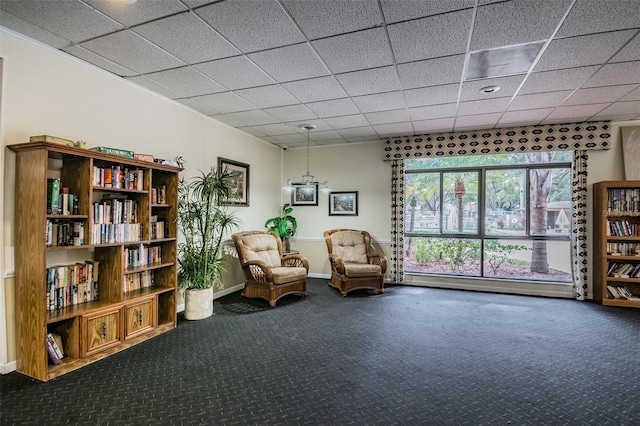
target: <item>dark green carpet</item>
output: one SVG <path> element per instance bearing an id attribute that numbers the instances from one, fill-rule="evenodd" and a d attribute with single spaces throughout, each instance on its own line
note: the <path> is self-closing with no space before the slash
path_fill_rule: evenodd
<path id="1" fill-rule="evenodd" d="M 321 279 L 310 279 L 308 298 L 286 297 L 272 310 L 265 301 L 244 299 L 236 293 L 215 301 L 216 316 L 196 323 L 180 320 L 178 328 L 116 355 L 43 384 L 16 373 L 2 376 L 0 383 L 0 416 L 2 424 L 37 425 L 79 424 L 94 425 L 210 425 L 286 425 L 290 424 L 331 425 L 636 425 L 640 423 L 640 310 L 607 308 L 589 302 L 409 287 L 389 287 L 383 295 L 361 291 L 343 298 Z"/>

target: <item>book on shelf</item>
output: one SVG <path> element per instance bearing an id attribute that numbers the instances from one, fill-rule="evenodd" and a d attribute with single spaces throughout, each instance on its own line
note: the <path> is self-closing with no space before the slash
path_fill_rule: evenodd
<path id="1" fill-rule="evenodd" d="M 60 364 L 61 360 L 58 356 L 49 338 L 47 338 L 45 343 L 49 357 L 53 364 L 56 364 L 54 365 Z"/>
<path id="2" fill-rule="evenodd" d="M 115 155 L 127 158 L 134 158 L 134 153 L 133 151 L 117 148 L 108 147 L 102 146 L 97 146 L 99 147 L 94 147 L 90 149 L 99 152 L 108 154 Z"/>
<path id="3" fill-rule="evenodd" d="M 60 178 L 47 178 L 47 214 L 59 214 L 60 185 Z"/>
<path id="4" fill-rule="evenodd" d="M 37 142 L 46 142 L 55 143 L 78 148 L 86 148 L 86 141 L 75 141 L 50 135 L 37 135 L 30 137 L 30 142 L 34 143 Z"/>
<path id="5" fill-rule="evenodd" d="M 154 162 L 155 158 L 154 156 L 149 154 L 145 154 L 135 153 L 134 156 L 135 159 L 148 162 Z"/>
<path id="6" fill-rule="evenodd" d="M 61 343 L 62 341 L 59 335 L 55 335 L 58 339 L 55 338 L 53 333 L 47 333 L 47 348 L 51 348 L 53 352 L 52 361 L 57 365 L 64 357 L 63 350 L 58 344 L 57 340 Z M 57 363 L 56 361 L 57 358 Z"/>
<path id="7" fill-rule="evenodd" d="M 640 296 L 634 294 L 625 286 L 619 286 L 607 285 L 607 293 L 608 297 L 618 299 L 624 299 L 634 301 L 640 300 Z"/>

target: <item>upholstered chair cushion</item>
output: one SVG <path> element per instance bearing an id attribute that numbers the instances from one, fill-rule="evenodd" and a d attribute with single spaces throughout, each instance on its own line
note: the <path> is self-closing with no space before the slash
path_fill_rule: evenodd
<path id="1" fill-rule="evenodd" d="M 378 265 L 365 264 L 359 263 L 344 263 L 345 269 L 345 275 L 348 277 L 369 277 L 381 274 L 381 267 Z"/>
<path id="2" fill-rule="evenodd" d="M 343 259 L 341 260 L 346 263 L 368 263 L 367 252 L 367 248 L 362 233 L 353 231 L 340 231 L 335 233 L 331 236 L 332 246 L 332 252 Z"/>
<path id="3" fill-rule="evenodd" d="M 303 267 L 275 267 L 271 269 L 273 276 L 273 280 L 275 284 L 283 284 L 300 280 L 306 279 L 307 270 Z"/>
<path id="4" fill-rule="evenodd" d="M 248 261 L 258 260 L 264 262 L 267 266 L 272 268 L 281 266 L 281 262 L 276 239 L 271 234 L 257 234 L 253 235 L 248 235 L 243 238 L 244 252 L 244 259 Z"/>

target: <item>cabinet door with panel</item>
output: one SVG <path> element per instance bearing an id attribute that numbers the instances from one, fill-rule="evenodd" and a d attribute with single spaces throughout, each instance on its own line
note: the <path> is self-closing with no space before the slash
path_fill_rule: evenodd
<path id="1" fill-rule="evenodd" d="M 148 299 L 139 301 L 130 305 L 126 305 L 124 310 L 125 318 L 125 340 L 132 338 L 150 331 L 157 327 L 156 302 L 156 298 L 154 297 Z"/>
<path id="2" fill-rule="evenodd" d="M 90 314 L 86 315 L 82 317 L 82 351 L 84 357 L 117 345 L 122 341 L 121 322 L 121 308 L 116 308 L 108 311 Z"/>

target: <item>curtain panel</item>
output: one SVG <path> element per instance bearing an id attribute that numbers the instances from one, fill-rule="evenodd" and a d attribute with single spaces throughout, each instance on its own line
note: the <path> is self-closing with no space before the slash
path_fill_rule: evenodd
<path id="1" fill-rule="evenodd" d="M 572 228 L 572 263 L 573 283 L 576 299 L 585 300 L 588 292 L 587 273 L 587 258 L 588 248 L 586 222 L 587 212 L 587 170 L 588 150 L 605 150 L 611 147 L 610 121 L 518 127 L 462 132 L 440 133 L 387 139 L 383 145 L 385 161 L 392 161 L 392 229 L 391 266 L 392 282 L 400 284 L 403 280 L 404 201 L 404 159 L 514 153 L 523 153 L 541 151 L 575 151 L 572 166 L 572 201 L 573 205 Z"/>

